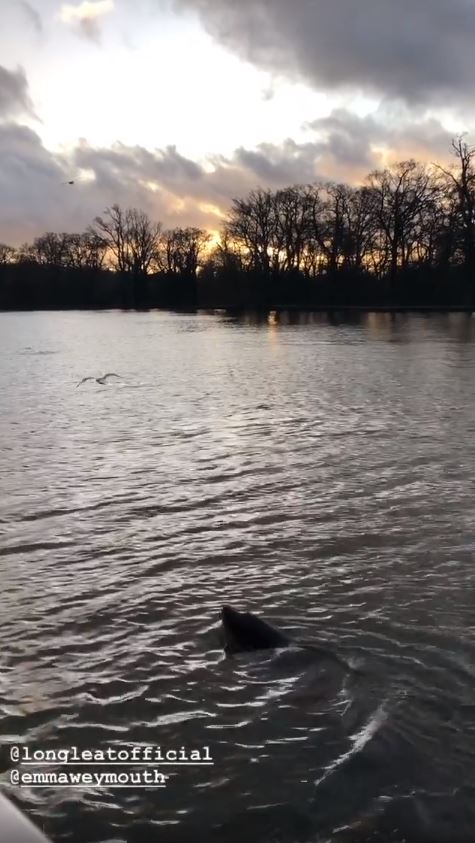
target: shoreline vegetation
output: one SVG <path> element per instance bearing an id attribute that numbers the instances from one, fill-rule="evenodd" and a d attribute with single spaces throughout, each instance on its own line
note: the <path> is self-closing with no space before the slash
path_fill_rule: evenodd
<path id="1" fill-rule="evenodd" d="M 460 137 L 452 142 L 453 163 L 448 169 L 436 164 L 424 165 L 410 159 L 370 174 L 362 186 L 356 187 L 330 182 L 308 185 L 296 185 L 274 191 L 260 188 L 232 201 L 217 242 L 203 229 L 191 227 L 166 230 L 142 211 L 111 206 L 84 233 L 47 233 L 16 249 L 0 242 L 0 310 L 134 309 L 277 310 L 471 311 L 475 309 L 475 150 Z"/>

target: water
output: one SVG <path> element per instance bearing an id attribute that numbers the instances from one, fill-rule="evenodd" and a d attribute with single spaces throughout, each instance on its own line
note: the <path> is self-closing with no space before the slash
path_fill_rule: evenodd
<path id="1" fill-rule="evenodd" d="M 167 788 L 15 787 L 7 784 L 13 765 L 3 753 L 4 789 L 54 840 L 75 843 L 214 840 L 295 843 L 299 841 L 422 841 L 452 843 L 475 840 L 475 726 L 474 427 L 475 319 L 468 315 L 416 316 L 362 315 L 347 321 L 312 315 L 262 319 L 211 314 L 129 313 L 0 313 L 0 580 L 0 732 L 4 746 L 100 748 L 141 745 L 196 749 L 207 745 L 215 766 L 167 767 Z M 294 637 L 314 641 L 328 651 L 328 660 L 297 649 L 225 659 L 218 643 L 218 613 L 224 602 L 259 613 Z M 76 387 L 83 376 L 117 372 L 124 378 L 103 387 L 91 381 Z M 338 654 L 356 670 L 337 669 L 331 655 Z"/>

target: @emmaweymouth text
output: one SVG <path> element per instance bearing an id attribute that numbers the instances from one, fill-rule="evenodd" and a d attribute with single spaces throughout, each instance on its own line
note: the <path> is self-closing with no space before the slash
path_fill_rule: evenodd
<path id="1" fill-rule="evenodd" d="M 10 783 L 15 786 L 31 788 L 53 787 L 58 788 L 85 788 L 89 787 L 98 788 L 165 788 L 170 777 L 156 769 L 136 770 L 126 772 L 110 771 L 74 771 L 70 769 L 63 771 L 42 770 L 38 771 L 31 770 L 26 772 L 16 768 L 10 771 Z"/>

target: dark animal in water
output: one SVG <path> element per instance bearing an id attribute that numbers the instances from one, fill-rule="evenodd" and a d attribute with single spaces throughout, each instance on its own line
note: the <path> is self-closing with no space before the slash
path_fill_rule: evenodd
<path id="1" fill-rule="evenodd" d="M 224 650 L 227 655 L 263 650 L 287 648 L 297 649 L 306 657 L 330 660 L 337 664 L 345 670 L 355 674 L 360 672 L 358 668 L 354 668 L 334 652 L 326 647 L 302 641 L 292 641 L 283 633 L 252 613 L 238 611 L 231 606 L 225 605 L 221 611 L 221 640 L 224 646 Z"/>
<path id="2" fill-rule="evenodd" d="M 264 649 L 281 648 L 288 647 L 291 641 L 282 633 L 251 613 L 240 612 L 229 606 L 223 606 L 221 614 L 224 649 L 227 654 L 252 651 Z"/>

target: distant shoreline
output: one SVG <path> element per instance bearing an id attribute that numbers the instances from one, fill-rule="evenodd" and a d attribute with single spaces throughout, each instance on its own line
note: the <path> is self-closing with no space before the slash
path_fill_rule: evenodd
<path id="1" fill-rule="evenodd" d="M 83 312 L 146 312 L 150 311 L 197 314 L 202 313 L 227 313 L 236 315 L 250 313 L 262 314 L 291 312 L 296 313 L 343 313 L 347 312 L 364 313 L 462 313 L 471 314 L 475 312 L 475 305 L 452 305 L 448 306 L 440 305 L 328 305 L 315 305 L 311 306 L 299 305 L 281 305 L 262 307 L 255 306 L 243 307 L 236 307 L 220 305 L 210 305 L 193 307 L 145 307 L 137 308 L 103 307 L 84 308 L 76 307 L 66 308 L 62 307 L 28 308 L 0 308 L 0 313 L 12 313 Z"/>
<path id="2" fill-rule="evenodd" d="M 264 313 L 277 312 L 320 312 L 324 313 L 339 312 L 386 312 L 391 313 L 404 312 L 432 312 L 443 313 L 462 312 L 471 313 L 475 311 L 475 306 L 467 305 L 453 305 L 449 306 L 425 305 L 348 305 L 322 305 L 308 306 L 286 305 L 277 305 L 264 308 L 260 308 L 252 307 L 248 308 L 216 307 L 197 308 L 197 311 L 205 311 L 248 312 L 260 312 Z"/>

